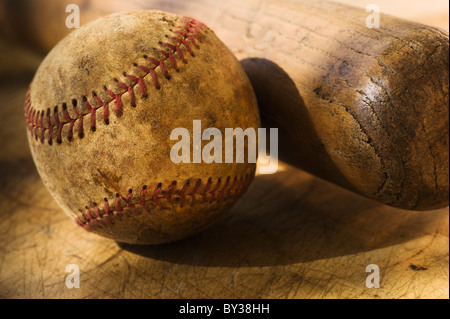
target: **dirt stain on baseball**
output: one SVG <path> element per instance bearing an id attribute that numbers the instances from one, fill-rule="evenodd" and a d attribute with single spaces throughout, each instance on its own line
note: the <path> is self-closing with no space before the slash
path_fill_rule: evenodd
<path id="1" fill-rule="evenodd" d="M 97 169 L 97 173 L 95 174 L 94 174 L 93 178 L 95 182 L 104 186 L 104 190 L 108 193 L 109 196 L 111 196 L 119 190 L 119 183 L 121 179 L 122 178 L 112 173 L 107 171 L 103 172 L 99 169 Z"/>

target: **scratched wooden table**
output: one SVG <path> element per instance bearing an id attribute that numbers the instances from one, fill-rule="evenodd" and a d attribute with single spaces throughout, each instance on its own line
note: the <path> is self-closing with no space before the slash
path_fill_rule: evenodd
<path id="1" fill-rule="evenodd" d="M 125 245 L 85 232 L 74 224 L 55 203 L 41 182 L 28 149 L 23 116 L 23 103 L 27 86 L 42 57 L 0 40 L 0 142 L 0 298 L 449 298 L 449 208 L 424 212 L 411 212 L 384 206 L 349 192 L 292 167 L 282 164 L 277 174 L 258 176 L 245 196 L 218 222 L 206 231 L 182 241 L 162 246 L 139 246 Z M 448 28 L 448 6 L 444 1 L 413 5 L 404 1 L 377 1 L 390 13 L 421 22 Z M 68 264 L 77 264 L 80 270 L 80 288 L 68 289 L 65 284 Z M 366 267 L 375 263 L 380 269 L 380 288 L 366 288 Z M 365 6 L 365 1 L 356 1 L 360 5 Z"/>

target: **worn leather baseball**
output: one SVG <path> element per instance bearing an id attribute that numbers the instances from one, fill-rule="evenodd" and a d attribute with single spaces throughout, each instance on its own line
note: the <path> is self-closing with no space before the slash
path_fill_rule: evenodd
<path id="1" fill-rule="evenodd" d="M 42 62 L 30 86 L 25 105 L 25 115 L 30 148 L 40 176 L 57 203 L 84 229 L 125 243 L 156 244 L 177 240 L 204 229 L 212 223 L 243 194 L 254 177 L 255 163 L 184 163 L 175 164 L 170 158 L 170 150 L 177 141 L 169 139 L 171 131 L 179 127 L 189 129 L 192 138 L 193 120 L 201 120 L 202 128 L 215 127 L 224 134 L 225 128 L 256 128 L 260 126 L 257 104 L 250 82 L 236 58 L 215 35 L 213 31 L 197 20 L 159 11 L 139 11 L 111 15 L 93 22 L 73 32 L 60 42 Z"/>

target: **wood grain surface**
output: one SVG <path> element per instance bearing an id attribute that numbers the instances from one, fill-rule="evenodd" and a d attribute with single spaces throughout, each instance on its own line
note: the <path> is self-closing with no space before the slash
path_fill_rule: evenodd
<path id="1" fill-rule="evenodd" d="M 0 163 L 0 298 L 449 298 L 449 208 L 422 212 L 413 212 L 389 207 L 364 198 L 285 164 L 273 175 L 258 175 L 246 195 L 219 222 L 200 234 L 173 244 L 157 246 L 142 246 L 124 245 L 86 232 L 74 224 L 59 208 L 43 185 L 37 173 L 28 148 L 23 115 L 23 104 L 27 86 L 42 57 L 0 40 L 0 95 L 2 99 L 0 111 L 0 138 L 1 142 Z M 380 267 L 381 281 L 379 290 L 366 288 L 367 264 L 376 264 Z M 69 289 L 65 287 L 66 267 L 70 264 L 77 264 L 80 269 L 80 288 Z M 435 1 L 434 12 L 427 11 L 427 16 L 441 15 L 444 9 Z M 430 19 L 430 25 L 437 19 Z"/>

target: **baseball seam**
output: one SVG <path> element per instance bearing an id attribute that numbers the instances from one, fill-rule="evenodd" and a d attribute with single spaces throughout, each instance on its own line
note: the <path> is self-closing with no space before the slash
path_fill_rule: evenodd
<path id="1" fill-rule="evenodd" d="M 97 109 L 102 108 L 103 122 L 109 126 L 109 119 L 110 115 L 109 104 L 114 103 L 115 107 L 113 111 L 120 118 L 123 114 L 122 94 L 129 93 L 131 107 L 137 107 L 134 89 L 138 86 L 141 96 L 145 98 L 148 96 L 148 88 L 143 79 L 149 75 L 157 91 L 161 88 L 155 68 L 159 68 L 165 78 L 170 80 L 170 75 L 165 62 L 169 61 L 173 68 L 178 72 L 178 64 L 174 54 L 184 63 L 188 63 L 180 46 L 183 45 L 191 56 L 195 56 L 191 46 L 198 48 L 196 38 L 199 42 L 203 33 L 204 24 L 192 18 L 183 17 L 181 20 L 181 25 L 177 25 L 172 29 L 168 29 L 175 35 L 166 35 L 167 38 L 177 43 L 159 42 L 162 47 L 172 50 L 168 51 L 161 49 L 155 51 L 164 58 L 160 59 L 144 55 L 144 59 L 150 62 L 153 66 L 150 67 L 133 63 L 133 66 L 143 72 L 143 75 L 137 76 L 123 72 L 123 76 L 127 79 L 128 84 L 115 78 L 113 80 L 123 91 L 119 93 L 115 93 L 104 85 L 103 88 L 107 95 L 111 97 L 111 100 L 102 99 L 94 92 L 92 92 L 92 105 L 85 96 L 82 99 L 82 104 L 87 111 L 83 112 L 78 109 L 78 101 L 73 98 L 71 102 L 76 118 L 71 117 L 68 111 L 67 103 L 62 103 L 62 113 L 59 112 L 59 107 L 55 106 L 52 114 L 51 109 L 38 111 L 31 106 L 31 100 L 30 96 L 31 84 L 26 95 L 25 106 L 25 115 L 26 125 L 32 136 L 44 143 L 46 131 L 47 133 L 47 141 L 49 145 L 53 145 L 54 138 L 59 145 L 63 142 L 62 134 L 64 125 L 69 125 L 67 131 L 67 141 L 72 141 L 74 135 L 73 132 L 76 124 L 77 134 L 80 139 L 84 137 L 84 133 L 83 120 L 85 115 L 90 115 L 90 127 L 91 131 L 95 132 L 97 123 L 96 114 Z"/>
<path id="2" fill-rule="evenodd" d="M 178 204 L 183 208 L 188 201 L 187 196 L 191 198 L 190 205 L 192 206 L 198 202 L 210 202 L 224 200 L 234 198 L 242 194 L 255 176 L 251 174 L 247 174 L 239 178 L 235 176 L 232 182 L 229 175 L 224 183 L 220 177 L 213 187 L 212 177 L 206 183 L 202 192 L 200 190 L 202 183 L 201 179 L 198 179 L 192 189 L 188 192 L 191 183 L 189 179 L 180 189 L 176 190 L 177 182 L 173 181 L 164 192 L 160 182 L 152 192 L 149 191 L 147 186 L 143 186 L 138 197 L 134 195 L 130 188 L 127 198 L 123 198 L 117 193 L 114 205 L 110 205 L 106 197 L 104 200 L 103 207 L 94 202 L 90 208 L 86 205 L 84 213 L 81 209 L 79 216 L 73 217 L 76 224 L 89 232 L 92 228 L 105 227 L 124 217 L 131 217 L 131 215 L 141 215 L 142 211 L 147 212 L 151 212 L 150 205 L 162 207 L 164 201 L 170 205 Z M 196 198 L 201 196 L 201 200 Z"/>

